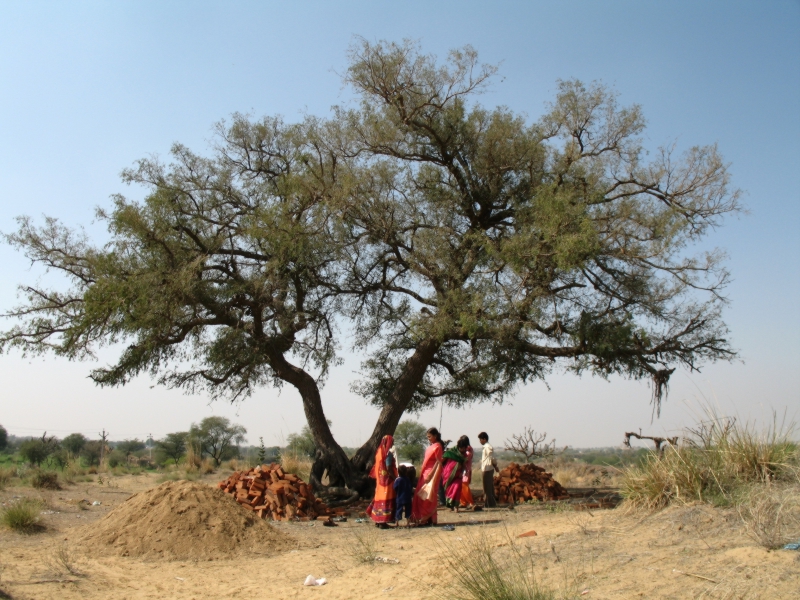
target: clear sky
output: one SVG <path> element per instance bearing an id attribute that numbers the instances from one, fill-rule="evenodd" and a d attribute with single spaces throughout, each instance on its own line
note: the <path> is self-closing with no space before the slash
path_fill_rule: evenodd
<path id="1" fill-rule="evenodd" d="M 676 372 L 660 419 L 650 425 L 649 389 L 645 383 L 560 376 L 519 389 L 510 406 L 481 405 L 459 411 L 445 409 L 441 418 L 445 438 L 487 430 L 498 442 L 528 424 L 555 437 L 559 443 L 582 447 L 620 444 L 624 431 L 673 432 L 694 421 L 702 398 L 741 418 L 769 418 L 773 409 L 800 418 L 800 187 L 800 3 L 793 1 L 559 2 L 411 1 L 401 2 L 160 2 L 0 2 L 0 231 L 12 232 L 16 215 L 53 215 L 102 239 L 103 231 L 93 220 L 95 206 L 108 206 L 110 194 L 143 195 L 120 184 L 119 171 L 151 153 L 165 157 L 176 140 L 198 151 L 208 148 L 213 124 L 234 112 L 299 118 L 303 113 L 326 116 L 331 106 L 351 99 L 340 78 L 354 34 L 373 40 L 418 39 L 425 51 L 442 56 L 451 48 L 472 44 L 485 62 L 500 64 L 500 74 L 482 100 L 485 105 L 505 105 L 535 120 L 554 97 L 557 79 L 599 80 L 617 89 L 622 104 L 640 103 L 649 122 L 645 140 L 649 148 L 675 142 L 679 148 L 715 143 L 729 162 L 734 184 L 745 190 L 749 214 L 730 219 L 709 237 L 708 245 L 726 248 L 733 277 L 725 317 L 743 361 L 710 366 L 699 373 Z M 301 406 L 295 391 L 263 389 L 236 407 L 156 387 L 144 377 L 121 389 L 98 389 L 86 378 L 92 365 L 48 357 L 30 361 L 13 354 L 0 355 L 0 423 L 15 435 L 82 432 L 93 437 L 104 427 L 114 440 L 180 431 L 210 414 L 226 415 L 246 426 L 251 443 L 277 444 L 304 424 Z M 358 446 L 371 430 L 377 413 L 348 391 L 360 360 L 348 354 L 323 391 L 326 411 L 341 444 Z M 41 274 L 7 246 L 0 246 L 0 312 L 16 304 L 16 284 L 35 281 Z M 439 425 L 439 410 L 418 417 L 427 425 Z"/>

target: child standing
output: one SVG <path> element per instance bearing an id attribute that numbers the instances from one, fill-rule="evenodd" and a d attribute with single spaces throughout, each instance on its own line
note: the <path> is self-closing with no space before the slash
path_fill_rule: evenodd
<path id="1" fill-rule="evenodd" d="M 404 465 L 400 465 L 398 469 L 398 476 L 394 482 L 393 486 L 396 496 L 396 510 L 395 520 L 399 527 L 404 512 L 407 519 L 409 519 L 411 514 L 413 495 L 413 488 L 411 482 L 408 477 L 408 468 Z"/>

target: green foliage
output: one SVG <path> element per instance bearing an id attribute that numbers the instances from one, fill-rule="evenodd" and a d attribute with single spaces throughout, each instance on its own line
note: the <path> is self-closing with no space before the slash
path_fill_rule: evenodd
<path id="1" fill-rule="evenodd" d="M 102 455 L 102 442 L 94 440 L 92 440 L 85 443 L 81 451 L 81 456 L 89 467 L 95 466 L 99 466 Z"/>
<path id="2" fill-rule="evenodd" d="M 31 483 L 32 487 L 39 489 L 60 490 L 61 488 L 59 481 L 58 474 L 54 472 L 50 472 L 37 470 L 31 478 Z"/>
<path id="3" fill-rule="evenodd" d="M 157 460 L 161 465 L 168 460 L 172 460 L 177 467 L 180 458 L 186 453 L 189 432 L 177 432 L 167 434 L 163 439 L 155 442 Z"/>
<path id="4" fill-rule="evenodd" d="M 0 522 L 6 527 L 14 531 L 21 533 L 32 533 L 40 529 L 39 522 L 39 516 L 42 506 L 40 502 L 30 499 L 24 498 L 11 502 L 0 510 Z"/>
<path id="5" fill-rule="evenodd" d="M 399 457 L 406 458 L 412 462 L 416 463 L 420 461 L 424 453 L 424 449 L 427 443 L 426 430 L 425 426 L 418 422 L 409 420 L 406 420 L 399 423 L 394 434 L 394 441 Z"/>
<path id="6" fill-rule="evenodd" d="M 125 465 L 127 461 L 124 453 L 117 449 L 113 449 L 106 457 L 106 459 L 109 467 L 113 469 L 121 465 Z"/>
<path id="7" fill-rule="evenodd" d="M 189 431 L 188 440 L 197 447 L 202 455 L 207 455 L 214 460 L 216 466 L 220 465 L 222 461 L 238 456 L 239 452 L 238 446 L 244 442 L 246 430 L 243 426 L 231 423 L 226 417 L 211 416 L 204 419 L 199 424 L 192 424 Z"/>
<path id="8" fill-rule="evenodd" d="M 205 158 L 176 143 L 169 164 L 147 158 L 123 173 L 123 182 L 146 188 L 142 202 L 119 197 L 97 216 L 107 224 L 111 237 L 101 245 L 47 217 L 40 227 L 26 216 L 5 240 L 34 262 L 66 276 L 71 284 L 50 289 L 24 285 L 23 304 L 7 312 L 15 324 L 0 335 L 0 352 L 12 347 L 34 354 L 52 351 L 70 359 L 87 358 L 106 343 L 123 349 L 114 364 L 90 373 L 99 385 L 123 385 L 141 373 L 151 373 L 160 384 L 192 391 L 205 388 L 213 398 L 242 399 L 263 385 L 293 385 L 314 417 L 313 438 L 341 470 L 349 462 L 325 425 L 318 384 L 337 363 L 337 322 L 349 322 L 355 348 L 364 352 L 363 377 L 353 388 L 386 412 L 358 458 L 364 463 L 389 423 L 441 401 L 454 406 L 504 399 L 518 384 L 547 377 L 553 368 L 652 380 L 654 409 L 658 410 L 672 371 L 736 356 L 720 313 L 728 277 L 721 251 L 692 254 L 692 247 L 727 214 L 739 211 L 739 191 L 731 187 L 726 164 L 714 146 L 690 148 L 681 158 L 668 147 L 647 155 L 642 144 L 645 120 L 638 106 L 620 107 L 614 92 L 602 86 L 562 80 L 553 103 L 536 123 L 503 107 L 483 107 L 476 101 L 497 69 L 480 63 L 473 48 L 454 51 L 443 64 L 414 45 L 360 42 L 353 47 L 345 77 L 360 103 L 335 109 L 330 119 L 309 117 L 294 125 L 269 117 L 256 121 L 239 114 L 218 126 L 213 155 Z"/>
<path id="9" fill-rule="evenodd" d="M 317 446 L 310 428 L 307 425 L 302 428 L 300 433 L 292 433 L 287 436 L 287 444 L 284 453 L 292 454 L 296 456 L 301 456 L 310 458 L 314 458 Z"/>
<path id="10" fill-rule="evenodd" d="M 88 440 L 82 433 L 74 433 L 65 437 L 61 442 L 61 446 L 67 450 L 71 456 L 79 456 Z"/>
<path id="11" fill-rule="evenodd" d="M 263 464 L 266 462 L 267 452 L 266 448 L 263 441 L 263 437 L 259 437 L 259 445 L 257 451 L 257 456 L 259 464 Z"/>
<path id="12" fill-rule="evenodd" d="M 115 448 L 121 452 L 126 458 L 131 455 L 146 448 L 146 443 L 138 439 L 133 439 L 131 440 L 124 440 L 116 444 Z"/>
<path id="13" fill-rule="evenodd" d="M 69 455 L 66 449 L 60 447 L 57 449 L 48 456 L 46 463 L 51 466 L 63 471 L 69 463 Z"/>
<path id="14" fill-rule="evenodd" d="M 19 454 L 30 464 L 38 467 L 48 458 L 55 448 L 53 444 L 46 440 L 35 438 L 23 441 L 18 450 Z"/>
<path id="15" fill-rule="evenodd" d="M 8 434 L 6 429 L 0 424 L 0 451 L 4 451 L 7 447 L 8 443 Z"/>

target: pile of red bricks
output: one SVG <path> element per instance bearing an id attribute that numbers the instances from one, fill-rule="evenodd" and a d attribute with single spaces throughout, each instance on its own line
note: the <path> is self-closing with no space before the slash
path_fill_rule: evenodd
<path id="1" fill-rule="evenodd" d="M 532 500 L 557 500 L 569 498 L 568 492 L 544 469 L 534 464 L 523 464 L 511 463 L 501 470 L 494 480 L 495 495 L 499 503 L 506 504 L 520 503 Z"/>
<path id="2" fill-rule="evenodd" d="M 233 497 L 245 508 L 255 511 L 260 518 L 287 521 L 295 520 L 306 521 L 317 519 L 329 519 L 333 513 L 319 498 L 315 498 L 309 485 L 293 474 L 284 472 L 280 466 L 273 463 L 269 465 L 260 465 L 243 472 L 235 472 L 226 480 L 219 483 L 217 487 Z"/>

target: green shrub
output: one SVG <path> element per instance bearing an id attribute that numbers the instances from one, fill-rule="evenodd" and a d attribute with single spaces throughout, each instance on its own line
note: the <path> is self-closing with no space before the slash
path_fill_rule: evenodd
<path id="1" fill-rule="evenodd" d="M 109 467 L 113 469 L 121 465 L 126 465 L 126 457 L 120 450 L 114 449 L 109 454 L 107 458 L 107 462 Z"/>
<path id="2" fill-rule="evenodd" d="M 0 511 L 0 523 L 12 530 L 22 533 L 32 533 L 41 528 L 39 524 L 39 517 L 42 505 L 39 501 L 28 499 L 22 499 L 12 503 Z"/>
<path id="3" fill-rule="evenodd" d="M 31 484 L 34 488 L 41 489 L 60 490 L 61 488 L 59 483 L 58 474 L 54 472 L 40 471 L 36 471 L 31 478 Z"/>

